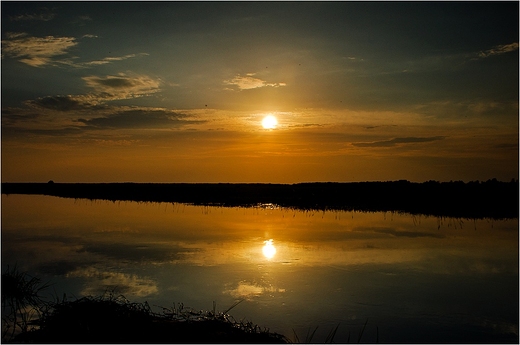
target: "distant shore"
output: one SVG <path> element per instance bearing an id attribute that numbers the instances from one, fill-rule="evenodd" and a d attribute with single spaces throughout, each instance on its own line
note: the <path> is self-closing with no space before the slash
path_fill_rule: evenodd
<path id="1" fill-rule="evenodd" d="M 232 207 L 240 206 L 249 207 L 264 204 L 273 204 L 283 207 L 305 210 L 341 210 L 398 212 L 436 216 L 474 219 L 487 218 L 499 219 L 518 218 L 519 210 L 519 190 L 518 179 L 503 183 L 495 179 L 482 182 L 477 181 L 466 183 L 459 181 L 441 182 L 433 181 L 414 183 L 405 180 L 382 182 L 318 183 L 278 184 L 246 183 L 55 183 L 51 180 L 47 183 L 2 183 L 2 194 L 33 194 L 82 199 L 95 199 L 115 201 L 165 202 Z"/>

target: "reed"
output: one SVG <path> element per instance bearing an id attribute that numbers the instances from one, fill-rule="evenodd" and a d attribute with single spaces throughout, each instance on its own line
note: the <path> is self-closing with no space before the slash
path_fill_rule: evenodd
<path id="1" fill-rule="evenodd" d="M 25 272 L 20 272 L 16 265 L 12 268 L 8 267 L 2 274 L 2 279 L 1 284 L 2 290 L 1 295 L 2 317 L 2 342 L 10 341 L 18 334 L 27 332 L 33 326 L 32 322 L 35 318 L 39 317 L 48 305 L 44 298 L 41 296 L 41 292 L 49 287 L 51 284 L 42 282 L 40 278 L 32 276 Z"/>
<path id="2" fill-rule="evenodd" d="M 37 321 L 38 328 L 22 333 L 13 339 L 16 342 L 47 343 L 189 343 L 287 343 L 288 341 L 284 336 L 270 331 L 255 324 L 244 320 L 237 322 L 227 313 L 242 301 L 238 301 L 223 312 L 217 312 L 215 302 L 211 311 L 197 311 L 185 306 L 181 303 L 175 304 L 168 308 L 162 307 L 162 312 L 154 312 L 147 302 L 141 303 L 131 302 L 121 295 L 116 295 L 111 292 L 98 297 L 87 296 L 73 301 L 64 300 L 54 304 L 44 312 Z"/>
<path id="3" fill-rule="evenodd" d="M 118 295 L 113 291 L 107 291 L 99 297 L 88 296 L 70 301 L 65 294 L 62 299 L 56 297 L 55 301 L 47 301 L 41 296 L 41 292 L 49 287 L 50 283 L 44 283 L 38 278 L 19 271 L 16 266 L 12 269 L 8 268 L 2 275 L 2 342 L 27 343 L 290 343 L 289 338 L 246 320 L 237 321 L 228 313 L 244 300 L 238 300 L 222 312 L 217 311 L 216 301 L 210 311 L 198 310 L 187 307 L 182 303 L 174 304 L 170 307 L 159 307 L 163 312 L 154 312 L 147 302 L 139 303 L 131 302 L 122 295 Z M 314 330 L 309 329 L 302 343 L 313 343 L 318 326 Z M 324 343 L 333 343 L 340 323 L 327 334 Z M 368 322 L 368 318 L 360 331 L 357 342 L 360 343 Z M 301 343 L 300 339 L 293 328 L 295 343 Z M 347 342 L 350 342 L 350 333 Z"/>
<path id="4" fill-rule="evenodd" d="M 314 336 L 319 326 L 315 326 L 317 327 L 311 333 L 309 329 L 305 338 L 301 341 L 297 334 L 293 328 L 294 342 L 297 343 L 318 343 L 314 341 Z M 327 344 L 327 343 L 331 344 L 334 343 L 334 338 L 340 325 L 338 322 L 338 325 L 329 332 L 323 343 Z M 362 328 L 358 336 L 357 343 L 360 343 L 368 321 L 368 317 Z M 379 343 L 379 338 L 378 327 L 377 328 L 376 343 Z M 348 336 L 346 343 L 350 343 L 350 330 Z"/>

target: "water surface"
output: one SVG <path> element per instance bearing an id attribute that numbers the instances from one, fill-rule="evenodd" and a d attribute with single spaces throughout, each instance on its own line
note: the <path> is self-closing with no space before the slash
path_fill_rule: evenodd
<path id="1" fill-rule="evenodd" d="M 361 328 L 368 321 L 360 342 L 403 343 L 445 342 L 518 342 L 518 220 L 473 220 L 419 216 L 391 213 L 298 211 L 267 205 L 256 208 L 233 208 L 192 206 L 181 204 L 94 201 L 33 195 L 2 195 L 2 266 L 17 264 L 19 269 L 28 271 L 54 283 L 47 295 L 77 297 L 100 294 L 113 290 L 136 302 L 147 301 L 158 309 L 180 303 L 198 310 L 212 310 L 214 300 L 220 312 L 243 299 L 230 313 L 236 320 L 245 319 L 295 340 L 295 332 L 301 341 L 318 326 L 313 342 L 322 342 L 339 323 L 334 342 L 357 342 Z"/>

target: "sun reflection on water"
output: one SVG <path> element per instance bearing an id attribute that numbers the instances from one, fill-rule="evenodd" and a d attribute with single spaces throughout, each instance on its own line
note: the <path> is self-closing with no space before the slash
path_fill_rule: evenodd
<path id="1" fill-rule="evenodd" d="M 264 256 L 268 259 L 272 259 L 276 253 L 276 249 L 273 244 L 273 240 L 271 239 L 264 241 L 264 245 L 262 249 L 262 252 Z"/>

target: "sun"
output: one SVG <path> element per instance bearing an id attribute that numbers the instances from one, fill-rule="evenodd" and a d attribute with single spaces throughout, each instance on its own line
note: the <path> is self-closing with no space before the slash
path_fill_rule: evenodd
<path id="1" fill-rule="evenodd" d="M 278 122 L 275 116 L 271 115 L 268 115 L 264 117 L 261 123 L 262 123 L 262 127 L 265 129 L 275 129 L 278 124 Z"/>

